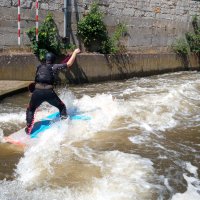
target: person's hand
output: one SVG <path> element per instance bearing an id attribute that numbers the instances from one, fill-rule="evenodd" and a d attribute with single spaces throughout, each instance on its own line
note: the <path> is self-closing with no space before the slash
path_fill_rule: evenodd
<path id="1" fill-rule="evenodd" d="M 73 66 L 72 65 L 74 62 L 77 54 L 79 54 L 81 52 L 79 48 L 78 48 L 74 50 L 70 58 L 67 62 L 67 67 Z"/>
<path id="2" fill-rule="evenodd" d="M 78 54 L 82 51 L 78 48 L 74 50 L 74 53 Z"/>

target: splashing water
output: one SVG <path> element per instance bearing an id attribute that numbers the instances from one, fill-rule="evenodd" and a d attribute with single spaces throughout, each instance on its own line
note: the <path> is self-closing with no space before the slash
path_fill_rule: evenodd
<path id="1" fill-rule="evenodd" d="M 91 199 L 102 200 L 126 200 L 139 199 L 143 200 L 156 199 L 191 199 L 198 200 L 200 196 L 199 170 L 200 156 L 199 144 L 200 140 L 198 135 L 200 116 L 200 89 L 199 85 L 200 75 L 195 72 L 183 72 L 151 77 L 91 85 L 58 90 L 61 98 L 68 108 L 68 113 L 78 112 L 91 116 L 91 120 L 85 121 L 63 121 L 56 124 L 50 129 L 43 133 L 39 139 L 28 147 L 14 169 L 15 176 L 13 180 L 1 180 L 0 185 L 0 199 L 54 199 L 87 200 Z M 25 110 L 21 109 L 21 119 L 17 118 L 18 111 L 9 114 L 5 120 L 0 115 L 0 125 L 6 124 L 12 120 L 11 124 L 20 123 L 25 119 Z M 36 117 L 41 118 L 57 110 L 47 104 L 43 104 L 37 113 Z"/>

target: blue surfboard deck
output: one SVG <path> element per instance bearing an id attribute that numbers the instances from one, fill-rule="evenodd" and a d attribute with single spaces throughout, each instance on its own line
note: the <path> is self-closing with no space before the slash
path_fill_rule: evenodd
<path id="1" fill-rule="evenodd" d="M 60 119 L 59 112 L 55 112 L 57 113 L 54 113 L 44 118 L 39 121 L 34 123 L 31 133 L 30 138 L 36 138 L 40 135 L 39 134 L 50 128 L 52 124 L 56 123 L 56 122 L 60 121 Z M 92 118 L 89 116 L 78 114 L 72 114 L 74 115 L 69 115 L 70 120 L 89 120 Z"/>
<path id="2" fill-rule="evenodd" d="M 46 130 L 51 128 L 53 124 L 54 124 L 60 121 L 59 113 L 57 112 L 56 112 L 34 123 L 32 131 L 30 136 L 25 133 L 25 129 L 24 128 L 8 136 L 4 137 L 3 141 L 14 145 L 21 148 L 21 147 L 23 148 L 27 146 L 29 144 L 31 144 L 31 140 L 36 139 L 38 138 L 40 134 Z M 69 114 L 69 119 L 72 120 L 91 120 L 91 117 L 83 114 L 79 114 L 78 112 L 74 112 L 71 114 Z"/>

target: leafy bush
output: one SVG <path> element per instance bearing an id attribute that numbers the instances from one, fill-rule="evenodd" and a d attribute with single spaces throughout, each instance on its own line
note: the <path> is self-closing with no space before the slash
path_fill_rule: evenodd
<path id="1" fill-rule="evenodd" d="M 173 45 L 172 43 L 172 48 L 174 51 L 176 53 L 181 56 L 185 56 L 189 54 L 190 50 L 190 48 L 186 40 L 184 39 L 178 39 Z"/>
<path id="2" fill-rule="evenodd" d="M 194 16 L 192 22 L 193 27 L 194 31 L 195 32 L 189 32 L 185 34 L 186 40 L 182 39 L 177 40 L 175 44 L 172 45 L 173 50 L 178 54 L 182 55 L 186 55 L 190 53 L 188 52 L 194 52 L 192 53 L 200 54 L 200 30 L 199 21 L 197 16 Z"/>
<path id="3" fill-rule="evenodd" d="M 45 19 L 44 21 L 39 27 L 38 41 L 37 43 L 36 38 L 35 27 L 30 28 L 27 32 L 27 34 L 32 44 L 31 46 L 33 50 L 33 52 L 37 55 L 40 60 L 44 60 L 45 56 L 45 55 L 49 50 L 49 52 L 53 52 L 55 55 L 59 55 L 61 54 L 61 50 L 64 48 L 64 44 L 63 44 L 60 36 L 59 35 L 57 27 L 53 19 L 53 18 L 52 14 L 48 14 Z"/>
<path id="4" fill-rule="evenodd" d="M 186 36 L 187 41 L 190 47 L 191 52 L 198 53 L 200 53 L 200 34 L 187 33 Z"/>
<path id="5" fill-rule="evenodd" d="M 192 20 L 192 23 L 195 35 L 196 34 L 200 34 L 200 26 L 199 28 L 200 24 L 198 23 L 200 23 L 198 19 L 197 15 L 195 15 Z"/>
<path id="6" fill-rule="evenodd" d="M 90 12 L 78 22 L 78 28 L 77 33 L 86 48 L 86 50 L 93 52 L 94 51 L 102 53 L 115 53 L 119 51 L 119 40 L 120 38 L 126 30 L 125 25 L 120 24 L 117 26 L 117 30 L 115 32 L 112 37 L 109 37 L 106 27 L 103 21 L 103 15 L 99 10 L 97 3 L 93 3 L 91 6 Z"/>
<path id="7" fill-rule="evenodd" d="M 78 28 L 77 33 L 80 38 L 83 42 L 85 46 L 88 51 L 93 51 L 94 46 L 95 46 L 98 48 L 94 50 L 96 50 L 99 52 L 104 53 L 102 52 L 106 51 L 106 47 L 103 47 L 106 41 L 107 42 L 109 40 L 105 24 L 103 22 L 103 16 L 101 12 L 100 12 L 96 3 L 92 4 L 90 12 L 81 20 L 80 20 L 78 24 Z M 99 49 L 98 47 L 99 45 Z"/>
<path id="8" fill-rule="evenodd" d="M 125 48 L 122 44 L 121 46 L 120 39 L 126 32 L 127 34 L 127 29 L 125 25 L 121 23 L 120 22 L 117 26 L 115 31 L 113 35 L 110 40 L 111 40 L 111 45 L 110 47 L 111 53 L 117 53 L 123 51 L 124 51 Z"/>
<path id="9" fill-rule="evenodd" d="M 186 38 L 188 43 L 190 47 L 191 52 L 193 52 L 197 54 L 200 54 L 200 29 L 199 22 L 200 24 L 198 17 L 196 16 L 194 16 L 192 22 L 193 27 L 194 31 L 195 32 L 192 32 L 186 33 Z"/>

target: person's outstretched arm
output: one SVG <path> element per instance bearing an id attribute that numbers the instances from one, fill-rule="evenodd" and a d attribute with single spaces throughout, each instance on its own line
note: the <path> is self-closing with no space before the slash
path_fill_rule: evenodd
<path id="1" fill-rule="evenodd" d="M 71 67 L 75 60 L 77 54 L 79 54 L 81 52 L 79 48 L 78 48 L 74 50 L 70 58 L 67 62 L 66 65 L 67 63 L 67 67 Z"/>

